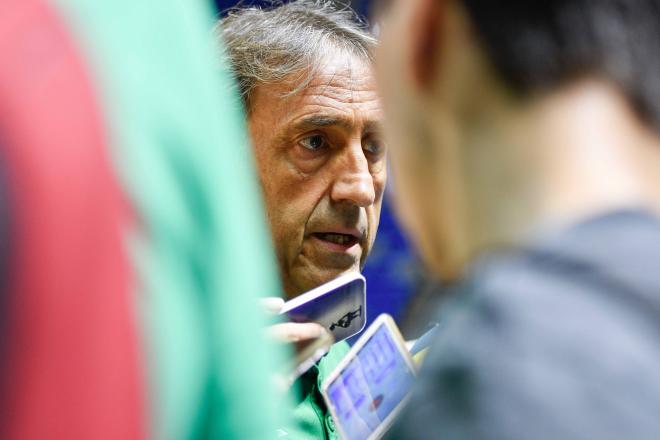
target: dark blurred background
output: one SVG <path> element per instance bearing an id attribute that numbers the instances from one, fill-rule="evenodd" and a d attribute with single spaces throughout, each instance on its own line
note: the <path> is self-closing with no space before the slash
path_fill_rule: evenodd
<path id="1" fill-rule="evenodd" d="M 350 0 L 352 1 L 347 1 L 339 2 L 344 4 L 349 3 L 353 9 L 359 12 L 360 14 L 365 15 L 367 14 L 369 5 L 374 1 L 372 0 Z M 222 11 L 228 8 L 235 6 L 238 2 L 237 0 L 215 0 L 214 2 L 219 11 Z M 240 4 L 247 5 L 261 5 L 268 4 L 269 2 L 261 0 L 243 0 Z"/>
<path id="2" fill-rule="evenodd" d="M 382 313 L 390 313 L 403 327 L 405 336 L 412 337 L 416 334 L 405 335 L 405 330 L 419 326 L 423 328 L 426 323 L 404 323 L 407 308 L 410 304 L 415 292 L 428 290 L 425 286 L 426 282 L 414 255 L 394 216 L 389 191 L 385 197 L 377 240 L 363 272 L 367 280 L 368 290 L 368 318 L 369 322 Z M 354 0 L 348 3 L 363 17 L 367 17 L 372 0 Z M 219 15 L 224 11 L 236 5 L 239 1 L 233 0 L 215 0 Z M 242 0 L 241 5 L 264 5 L 270 2 L 255 0 Z"/>

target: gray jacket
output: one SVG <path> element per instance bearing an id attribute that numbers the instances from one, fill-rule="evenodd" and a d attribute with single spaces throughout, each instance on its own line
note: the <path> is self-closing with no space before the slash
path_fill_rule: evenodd
<path id="1" fill-rule="evenodd" d="M 497 253 L 481 260 L 439 314 L 444 329 L 428 355 L 411 401 L 388 438 L 423 439 L 578 439 L 660 440 L 660 219 L 642 212 L 627 211 L 608 214 L 544 237 L 527 249 Z"/>

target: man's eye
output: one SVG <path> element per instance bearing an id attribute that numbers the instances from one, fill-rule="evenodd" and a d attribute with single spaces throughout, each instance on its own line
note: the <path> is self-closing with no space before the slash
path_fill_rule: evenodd
<path id="1" fill-rule="evenodd" d="M 369 139 L 364 142 L 364 148 L 365 150 L 373 155 L 380 156 L 384 151 L 383 143 L 376 139 Z"/>
<path id="2" fill-rule="evenodd" d="M 320 135 L 315 135 L 304 138 L 299 142 L 301 146 L 311 151 L 316 151 L 326 146 L 326 141 L 324 137 Z"/>

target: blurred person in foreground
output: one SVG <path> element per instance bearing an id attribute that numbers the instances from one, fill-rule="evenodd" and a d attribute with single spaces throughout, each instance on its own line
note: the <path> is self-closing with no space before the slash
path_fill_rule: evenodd
<path id="1" fill-rule="evenodd" d="M 384 18 L 378 69 L 401 216 L 431 270 L 456 287 L 440 312 L 446 328 L 429 354 L 410 402 L 391 438 L 592 439 L 656 439 L 660 430 L 660 300 L 660 220 L 657 216 L 660 205 L 660 2 L 647 0 L 559 1 L 544 2 L 447 0 L 394 0 Z"/>
<path id="2" fill-rule="evenodd" d="M 358 271 L 362 268 L 376 236 L 386 178 L 385 153 L 380 134 L 381 110 L 372 69 L 372 51 L 376 43 L 350 9 L 337 9 L 330 1 L 296 1 L 270 9 L 248 8 L 232 10 L 221 24 L 228 57 L 238 81 L 244 102 L 266 209 L 286 297 L 291 299 L 348 271 Z M 319 390 L 325 377 L 348 351 L 348 343 L 340 342 L 334 346 L 326 357 L 298 381 L 300 391 L 295 416 L 298 427 L 284 430 L 295 438 L 336 438 L 334 427 Z M 324 329 L 320 325 L 284 323 L 273 326 L 269 332 L 281 341 L 293 341 L 318 337 Z M 274 305 L 281 308 L 281 300 Z"/>
<path id="3" fill-rule="evenodd" d="M 218 63 L 216 46 L 210 43 L 214 21 L 210 4 L 200 1 L 160 0 L 155 8 L 153 2 L 82 0 L 56 0 L 57 16 L 66 24 L 88 77 L 73 77 L 72 84 L 91 85 L 102 124 L 101 137 L 107 143 L 110 173 L 122 190 L 119 206 L 129 212 L 115 228 L 129 266 L 124 279 L 114 272 L 100 272 L 108 276 L 95 278 L 110 234 L 94 241 L 85 234 L 94 224 L 63 202 L 47 204 L 55 211 L 41 215 L 37 224 L 50 225 L 70 211 L 74 240 L 60 232 L 55 241 L 70 252 L 90 252 L 84 259 L 67 269 L 81 276 L 72 281 L 73 289 L 57 275 L 51 284 L 66 293 L 50 301 L 34 322 L 60 323 L 53 318 L 69 320 L 54 329 L 77 326 L 72 338 L 59 345 L 30 341 L 22 345 L 31 353 L 45 346 L 62 357 L 61 370 L 82 384 L 83 397 L 69 408 L 79 414 L 79 420 L 56 420 L 68 430 L 76 426 L 99 425 L 99 430 L 76 437 L 52 428 L 45 435 L 15 438 L 82 439 L 152 438 L 161 440 L 226 439 L 273 439 L 289 408 L 269 379 L 283 351 L 266 341 L 262 329 L 266 321 L 254 306 L 263 291 L 278 291 L 279 283 L 244 127 L 244 118 L 227 64 Z M 93 110 L 71 110 L 74 96 L 62 98 L 37 83 L 23 81 L 34 101 L 53 104 L 46 130 L 33 129 L 58 146 L 45 145 L 43 161 L 47 176 L 56 176 L 83 194 L 90 213 L 112 221 L 100 203 L 105 200 L 89 181 L 73 179 L 84 170 L 87 176 L 104 176 L 76 155 L 67 163 L 75 141 L 84 153 L 94 145 L 85 135 Z M 56 42 L 40 23 L 26 28 L 25 55 L 8 54 L 26 65 L 24 79 L 37 74 L 50 83 L 61 76 L 62 57 L 48 52 Z M 144 400 L 131 400 L 124 390 L 130 384 L 116 364 L 127 357 L 115 347 L 130 335 L 138 342 L 138 371 L 132 377 Z M 126 298 L 128 320 L 138 322 L 132 335 L 114 315 L 119 307 L 107 305 L 113 297 Z M 33 426 L 50 422 L 60 413 L 41 407 L 28 407 Z M 111 396 L 119 405 L 90 418 L 88 407 L 96 408 Z M 121 434 L 133 426 L 118 418 L 127 412 L 140 422 L 138 435 Z M 58 408 L 67 402 L 75 389 L 48 394 Z M 94 306 L 81 307 L 77 316 L 55 314 L 63 307 L 90 303 Z M 52 375 L 56 370 L 42 360 L 39 368 L 25 369 L 22 374 L 42 371 Z M 75 362 L 87 353 L 80 366 L 95 367 L 102 379 L 76 368 Z M 47 254 L 48 261 L 65 265 L 67 254 Z M 47 284 L 51 278 L 39 276 L 31 260 L 31 279 Z M 83 339 L 93 347 L 83 352 L 69 340 Z M 12 10 L 5 15 L 21 21 L 25 14 Z M 90 277 L 98 283 L 111 279 L 99 288 L 84 282 Z M 120 282 L 126 286 L 126 293 L 109 288 Z M 66 194 L 60 188 L 50 183 L 51 193 Z M 57 81 L 52 89 L 63 92 L 67 89 Z M 24 397 L 32 387 L 23 386 L 19 395 Z M 35 186 L 21 185 L 34 195 Z M 34 113 L 25 119 L 38 123 Z M 74 301 L 68 298 L 80 290 Z"/>

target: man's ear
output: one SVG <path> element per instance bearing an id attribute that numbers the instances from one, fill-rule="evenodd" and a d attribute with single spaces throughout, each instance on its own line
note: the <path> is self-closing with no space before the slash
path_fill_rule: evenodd
<path id="1" fill-rule="evenodd" d="M 414 10 L 412 11 L 409 31 L 411 36 L 409 52 L 412 58 L 410 62 L 412 78 L 418 88 L 423 92 L 430 89 L 440 67 L 441 53 L 441 43 L 440 38 L 444 29 L 444 16 L 445 0 L 414 0 Z"/>

